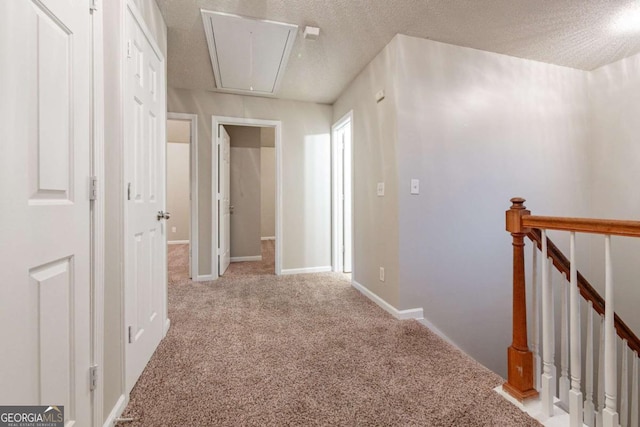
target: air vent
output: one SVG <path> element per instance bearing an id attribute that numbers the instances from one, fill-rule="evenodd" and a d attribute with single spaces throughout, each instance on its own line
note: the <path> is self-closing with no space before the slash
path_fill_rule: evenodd
<path id="1" fill-rule="evenodd" d="M 297 33 L 297 25 L 255 19 L 217 12 L 201 10 L 217 88 L 221 91 L 262 96 L 275 96 L 279 88 Z"/>

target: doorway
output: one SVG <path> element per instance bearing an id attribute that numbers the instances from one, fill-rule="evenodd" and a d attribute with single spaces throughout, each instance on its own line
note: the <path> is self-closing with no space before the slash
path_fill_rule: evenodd
<path id="1" fill-rule="evenodd" d="M 344 273 L 352 273 L 353 267 L 353 199 L 352 194 L 353 180 L 352 110 L 332 126 L 333 156 L 333 219 L 332 223 L 333 233 L 333 271 Z"/>
<path id="2" fill-rule="evenodd" d="M 197 196 L 197 115 L 193 114 L 173 113 L 167 113 L 167 209 L 171 216 L 167 232 L 169 283 L 189 278 L 197 281 L 198 269 L 198 238 L 197 215 L 198 211 Z M 185 259 L 189 259 L 187 265 L 174 265 L 170 263 Z"/>
<path id="3" fill-rule="evenodd" d="M 281 219 L 280 128 L 281 122 L 277 121 L 222 117 L 214 116 L 212 122 L 214 134 L 212 199 L 217 202 L 214 220 L 214 241 L 212 265 L 216 271 L 214 277 L 219 277 L 225 274 L 231 263 L 231 270 L 247 269 L 248 263 L 257 262 L 252 266 L 263 273 L 268 269 L 270 273 L 281 274 Z"/>

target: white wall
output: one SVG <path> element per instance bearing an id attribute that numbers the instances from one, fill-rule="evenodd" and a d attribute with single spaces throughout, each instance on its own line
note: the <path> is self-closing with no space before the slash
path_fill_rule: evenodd
<path id="1" fill-rule="evenodd" d="M 231 192 L 230 203 L 234 208 L 230 221 L 231 232 L 230 234 L 231 258 L 242 257 L 253 257 L 261 255 L 260 222 L 261 209 L 260 154 L 260 128 L 256 127 L 232 126 L 224 126 L 230 136 L 231 141 L 230 188 Z"/>
<path id="2" fill-rule="evenodd" d="M 638 142 L 640 128 L 640 55 L 635 55 L 589 73 L 590 118 L 592 141 L 590 156 L 591 180 L 592 216 L 598 218 L 640 220 L 640 200 L 635 188 L 640 180 L 640 146 Z M 640 264 L 637 257 L 640 252 L 640 239 L 616 237 L 612 239 L 612 260 L 614 268 L 615 298 L 615 310 L 637 335 L 640 331 L 640 311 L 637 307 L 640 300 Z M 592 274 L 591 284 L 604 296 L 604 247 L 603 238 L 595 238 L 591 258 Z"/>
<path id="3" fill-rule="evenodd" d="M 276 169 L 275 148 L 262 146 L 260 150 L 261 198 L 261 216 L 260 220 L 261 226 L 261 237 L 275 237 L 275 210 L 276 188 L 275 177 L 276 179 Z"/>
<path id="4" fill-rule="evenodd" d="M 282 121 L 283 239 L 282 246 L 283 250 L 282 269 L 330 266 L 330 129 L 332 117 L 332 106 L 312 103 L 189 90 L 169 88 L 168 93 L 169 111 L 198 114 L 199 150 L 198 156 L 199 184 L 199 231 L 201 238 L 199 242 L 199 275 L 211 274 L 211 229 L 212 221 L 211 198 L 211 136 L 211 115 Z"/>
<path id="5" fill-rule="evenodd" d="M 190 239 L 190 157 L 190 145 L 187 143 L 179 143 L 169 142 L 167 145 L 167 209 L 171 214 L 171 218 L 167 224 L 168 230 L 168 241 L 185 241 Z"/>
<path id="6" fill-rule="evenodd" d="M 396 152 L 397 145 L 396 97 L 397 41 L 395 37 L 355 79 L 341 95 L 334 105 L 333 122 L 337 121 L 349 111 L 353 109 L 353 182 L 354 222 L 353 226 L 354 240 L 354 261 L 353 279 L 396 307 L 399 303 L 398 228 L 398 196 Z M 376 192 L 377 182 L 385 182 L 385 197 L 378 197 Z M 386 90 L 386 98 L 377 104 L 374 95 L 381 89 Z M 379 282 L 379 269 L 382 265 L 385 269 L 385 282 Z"/>
<path id="7" fill-rule="evenodd" d="M 104 380 L 103 413 L 106 419 L 124 393 L 122 356 L 124 339 L 123 311 L 123 267 L 124 257 L 122 251 L 124 186 L 122 182 L 123 129 L 122 116 L 122 100 L 123 82 L 121 76 L 124 43 L 121 39 L 124 24 L 122 20 L 126 0 L 110 0 L 100 3 L 103 10 L 104 44 L 105 142 L 105 229 L 105 279 L 104 302 Z M 163 18 L 154 0 L 135 0 L 141 9 L 142 16 L 154 35 L 165 57 L 167 34 Z"/>

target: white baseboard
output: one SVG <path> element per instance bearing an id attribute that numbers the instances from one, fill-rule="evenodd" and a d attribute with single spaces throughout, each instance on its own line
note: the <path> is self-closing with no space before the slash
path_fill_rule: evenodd
<path id="1" fill-rule="evenodd" d="M 230 258 L 230 262 L 235 262 L 254 261 L 262 261 L 262 256 L 248 256 L 244 257 L 232 257 Z"/>
<path id="2" fill-rule="evenodd" d="M 403 320 L 410 319 L 414 319 L 418 320 L 423 318 L 423 309 L 419 308 L 400 310 L 397 309 L 364 286 L 355 281 L 352 281 L 352 286 L 393 316 L 397 319 Z"/>
<path id="3" fill-rule="evenodd" d="M 191 242 L 188 240 L 175 240 L 171 241 L 167 241 L 168 246 L 169 245 L 184 244 L 188 244 Z"/>
<path id="4" fill-rule="evenodd" d="M 459 346 L 441 331 L 436 327 L 428 320 L 423 317 L 424 318 L 418 319 L 417 319 L 419 323 L 420 323 L 429 329 L 441 338 L 456 348 L 464 353 L 465 353 Z"/>
<path id="5" fill-rule="evenodd" d="M 214 279 L 213 275 L 209 274 L 210 275 L 198 275 L 195 280 L 196 281 L 200 282 L 201 281 L 213 281 Z"/>
<path id="6" fill-rule="evenodd" d="M 310 267 L 306 268 L 288 269 L 281 269 L 281 275 L 302 274 L 314 273 L 318 273 L 331 272 L 333 268 L 330 266 L 325 266 L 321 267 Z"/>
<path id="7" fill-rule="evenodd" d="M 102 427 L 114 427 L 116 424 L 116 420 L 121 416 L 124 411 L 126 407 L 127 401 L 125 394 L 121 395 L 113 408 L 106 419 Z"/>
<path id="8" fill-rule="evenodd" d="M 275 236 L 270 236 L 268 237 L 261 237 L 262 242 L 263 241 L 268 240 L 275 240 Z"/>

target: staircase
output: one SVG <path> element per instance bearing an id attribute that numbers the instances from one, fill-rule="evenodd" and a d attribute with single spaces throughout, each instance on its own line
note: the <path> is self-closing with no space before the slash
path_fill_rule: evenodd
<path id="1" fill-rule="evenodd" d="M 506 213 L 506 229 L 513 237 L 513 341 L 508 350 L 508 380 L 503 386 L 504 391 L 545 425 L 603 427 L 639 427 L 640 388 L 638 383 L 639 369 L 640 340 L 628 326 L 615 314 L 611 252 L 611 236 L 640 237 L 640 221 L 630 221 L 534 216 L 526 209 L 522 198 L 513 198 L 511 207 Z M 576 233 L 603 234 L 605 241 L 605 298 L 601 297 L 589 282 L 576 270 Z M 557 230 L 570 233 L 570 255 L 568 259 L 547 236 L 547 230 Z M 525 242 L 527 238 L 533 243 L 531 266 L 531 305 L 527 307 L 525 275 Z M 562 274 L 561 283 L 552 283 L 552 267 Z M 531 322 L 530 334 L 531 348 L 528 341 L 527 316 L 529 311 Z M 556 354 L 557 344 L 561 350 Z M 559 295 L 559 304 L 554 300 Z"/>

